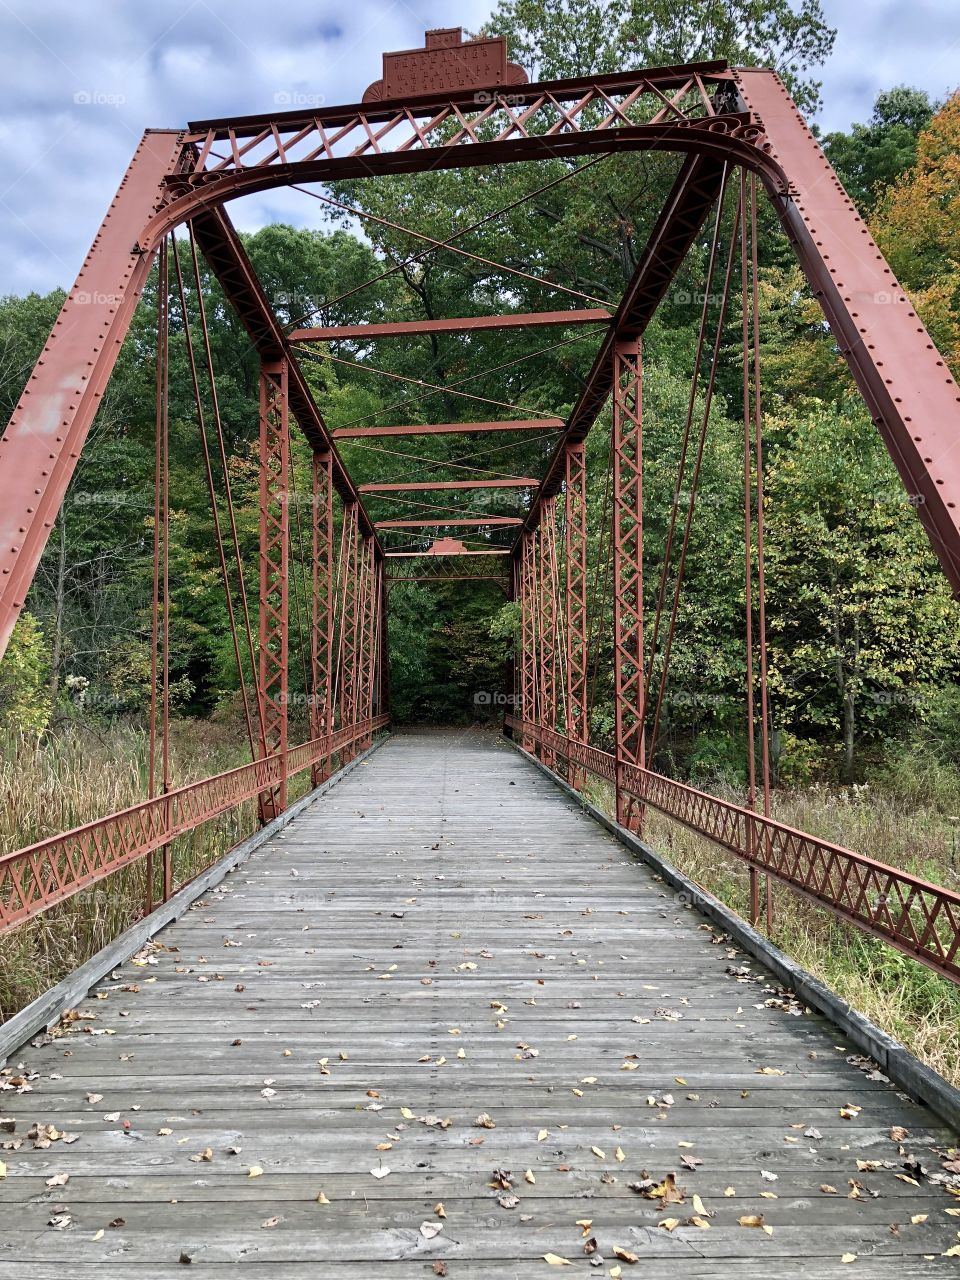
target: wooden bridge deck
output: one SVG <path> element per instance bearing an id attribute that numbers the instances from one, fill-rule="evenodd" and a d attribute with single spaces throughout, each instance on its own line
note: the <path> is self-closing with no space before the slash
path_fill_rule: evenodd
<path id="1" fill-rule="evenodd" d="M 727 968 L 744 963 L 644 867 L 512 749 L 480 735 L 427 733 L 396 736 L 162 935 L 147 964 L 126 963 L 82 1007 L 67 1036 L 25 1050 L 0 1094 L 6 1174 L 0 1181 L 0 1280 L 61 1280 L 105 1275 L 142 1280 L 228 1275 L 239 1262 L 268 1280 L 449 1276 L 463 1280 L 566 1274 L 691 1278 L 957 1275 L 958 1258 L 941 1256 L 958 1240 L 960 1202 L 937 1187 L 903 1180 L 905 1151 L 938 1170 L 931 1147 L 951 1140 L 929 1113 L 851 1063 L 841 1035 L 823 1020 L 773 1007 L 758 964 L 749 965 L 759 981 L 738 981 Z M 657 1183 L 674 1174 L 685 1198 L 665 1207 L 630 1188 L 647 1174 Z M 28 1132 L 37 1123 L 64 1135 L 38 1147 Z M 738 1225 L 754 1214 L 770 1229 Z M 28 1072 L 30 1091 L 9 1086 Z"/>

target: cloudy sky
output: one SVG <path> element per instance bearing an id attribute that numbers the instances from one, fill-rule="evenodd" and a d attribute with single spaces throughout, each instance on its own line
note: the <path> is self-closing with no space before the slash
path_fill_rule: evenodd
<path id="1" fill-rule="evenodd" d="M 0 294 L 46 290 L 72 281 L 140 135 L 146 126 L 171 127 L 193 119 L 269 110 L 277 103 L 322 97 L 329 103 L 355 101 L 380 71 L 379 51 L 420 46 L 424 29 L 458 23 L 475 29 L 489 13 L 493 0 L 357 0 L 353 4 L 318 0 L 295 6 L 265 5 L 259 0 L 0 0 Z M 877 90 L 904 82 L 942 96 L 960 82 L 960 4 L 953 0 L 823 0 L 828 19 L 839 29 L 834 55 L 822 73 L 826 106 L 818 122 L 827 130 L 868 118 Z M 297 193 L 279 191 L 235 203 L 230 210 L 240 228 L 252 230 L 275 219 L 315 226 L 318 206 Z"/>

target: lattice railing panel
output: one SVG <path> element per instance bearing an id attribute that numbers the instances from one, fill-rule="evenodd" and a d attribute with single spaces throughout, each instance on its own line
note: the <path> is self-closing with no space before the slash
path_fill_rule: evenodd
<path id="1" fill-rule="evenodd" d="M 630 763 L 620 762 L 620 784 L 630 797 L 659 811 L 793 888 L 855 925 L 893 945 L 943 974 L 960 981 L 960 894 L 837 845 Z M 614 755 L 572 741 L 539 725 L 522 723 L 517 717 L 507 717 L 508 726 L 521 732 L 526 740 L 548 745 L 558 758 L 570 760 L 614 785 L 617 773 Z"/>

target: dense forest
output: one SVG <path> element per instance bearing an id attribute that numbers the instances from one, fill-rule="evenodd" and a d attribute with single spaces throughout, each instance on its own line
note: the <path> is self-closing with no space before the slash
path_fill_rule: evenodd
<path id="1" fill-rule="evenodd" d="M 958 803 L 960 639 L 958 612 L 912 507 L 771 212 L 761 208 L 760 249 L 768 600 L 775 769 L 779 783 L 892 781 L 934 789 L 948 813 Z M 243 240 L 282 322 L 338 324 L 574 306 L 569 291 L 612 305 L 629 279 L 679 161 L 652 152 L 575 164 L 564 160 L 341 183 L 302 197 L 333 197 L 323 231 L 271 225 Z M 141 724 L 149 697 L 156 278 L 143 298 L 0 674 L 0 730 L 8 735 L 55 735 L 69 725 Z M 745 754 L 739 304 L 734 296 L 728 314 L 673 659 L 664 766 L 695 779 L 741 780 Z M 709 58 L 776 66 L 808 113 L 819 105 L 816 75 L 834 40 L 816 1 L 641 3 L 632 0 L 502 0 L 490 21 L 534 79 Z M 316 348 L 304 367 L 329 426 L 464 421 L 507 413 L 484 400 L 563 416 L 577 396 L 597 342 L 596 331 L 571 329 L 432 336 L 404 343 L 343 342 Z M 960 372 L 960 96 L 939 103 L 906 86 L 880 94 L 869 119 L 821 141 L 954 372 Z M 238 680 L 213 542 L 183 330 L 174 306 L 171 369 L 172 679 L 176 716 L 239 725 Z M 468 723 L 479 714 L 476 692 L 499 689 L 516 629 L 516 610 L 491 583 L 394 586 L 390 622 L 393 710 L 398 721 Z M 708 226 L 645 336 L 646 579 L 656 589 L 698 326 L 710 231 Z M 357 481 L 539 474 L 556 437 L 548 433 L 507 437 L 429 437 L 376 444 L 344 441 L 343 454 Z M 203 281 L 243 551 L 252 576 L 256 565 L 256 360 L 246 334 L 209 277 Z M 0 300 L 0 418 L 8 417 L 64 297 L 58 292 Z M 591 559 L 602 556 L 610 415 L 588 438 Z M 371 500 L 373 516 L 416 515 L 439 506 L 466 514 L 518 514 L 518 494 L 489 490 L 462 503 Z M 609 623 L 597 599 L 594 739 L 610 741 Z M 442 240 L 475 222 L 464 248 L 529 274 L 513 277 L 448 251 L 426 253 L 402 225 Z M 306 446 L 295 440 L 297 482 L 308 486 Z M 306 583 L 295 542 L 296 624 Z M 425 394 L 401 379 L 424 379 L 446 390 Z M 721 236 L 732 235 L 730 200 L 720 214 Z"/>

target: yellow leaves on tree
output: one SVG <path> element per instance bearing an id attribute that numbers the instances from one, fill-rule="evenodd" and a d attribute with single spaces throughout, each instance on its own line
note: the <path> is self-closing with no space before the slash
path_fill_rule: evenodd
<path id="1" fill-rule="evenodd" d="M 881 248 L 955 375 L 960 371 L 960 92 L 948 100 L 918 138 L 916 163 L 883 196 L 872 228 Z"/>

